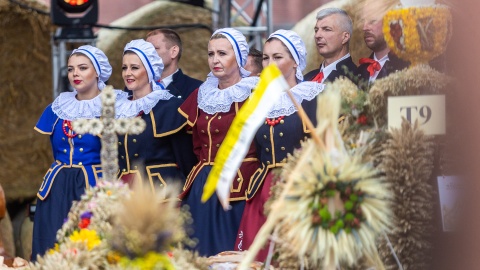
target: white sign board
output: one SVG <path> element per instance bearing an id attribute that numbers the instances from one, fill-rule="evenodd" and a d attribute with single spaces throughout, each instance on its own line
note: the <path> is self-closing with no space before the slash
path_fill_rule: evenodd
<path id="1" fill-rule="evenodd" d="M 388 97 L 388 124 L 389 128 L 400 128 L 403 118 L 413 124 L 418 121 L 420 128 L 424 131 L 426 135 L 438 135 L 445 134 L 445 95 L 423 95 L 421 96 L 412 96 Z"/>
<path id="2" fill-rule="evenodd" d="M 439 176 L 437 179 L 438 183 L 439 195 L 443 228 L 444 231 L 454 231 L 455 223 L 458 219 L 460 205 L 459 201 L 461 190 L 461 186 L 460 179 L 455 176 Z"/>

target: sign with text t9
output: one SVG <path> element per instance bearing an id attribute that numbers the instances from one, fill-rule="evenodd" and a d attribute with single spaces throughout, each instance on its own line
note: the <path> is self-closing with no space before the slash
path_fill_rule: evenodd
<path id="1" fill-rule="evenodd" d="M 388 124 L 389 128 L 400 128 L 403 118 L 413 124 L 418 121 L 419 125 L 424 131 L 426 135 L 438 135 L 445 134 L 446 127 L 445 126 L 445 95 L 424 95 L 422 96 L 412 96 L 392 97 L 388 97 Z"/>
<path id="2" fill-rule="evenodd" d="M 56 25 L 65 26 L 93 25 L 97 22 L 98 18 L 98 0 L 51 0 L 51 15 L 52 23 Z"/>

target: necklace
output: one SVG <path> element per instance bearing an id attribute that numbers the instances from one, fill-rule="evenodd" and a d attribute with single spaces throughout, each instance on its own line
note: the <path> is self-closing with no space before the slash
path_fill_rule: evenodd
<path id="1" fill-rule="evenodd" d="M 71 121 L 65 120 L 63 120 L 62 128 L 65 135 L 69 138 L 73 138 L 77 136 L 79 134 L 73 134 L 73 130 L 71 125 Z M 72 133 L 67 132 L 66 128 L 68 127 L 71 132 Z"/>
<path id="2" fill-rule="evenodd" d="M 266 123 L 271 126 L 275 126 L 276 124 L 281 123 L 283 124 L 284 120 L 283 120 L 285 116 L 279 116 L 279 117 L 275 119 L 276 118 L 268 119 L 270 118 L 266 118 Z"/>

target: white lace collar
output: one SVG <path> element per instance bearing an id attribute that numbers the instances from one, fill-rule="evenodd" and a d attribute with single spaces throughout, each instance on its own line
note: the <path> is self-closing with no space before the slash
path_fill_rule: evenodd
<path id="1" fill-rule="evenodd" d="M 250 95 L 253 89 L 259 81 L 259 77 L 250 77 L 242 78 L 241 81 L 229 87 L 222 90 L 218 89 L 218 78 L 212 76 L 207 78 L 207 80 L 200 86 L 198 94 L 198 107 L 205 112 L 209 114 L 214 114 L 218 112 L 227 112 L 230 110 L 232 102 L 241 102 L 247 99 Z"/>
<path id="2" fill-rule="evenodd" d="M 102 111 L 102 103 L 100 94 L 92 99 L 88 100 L 79 100 L 76 98 L 77 92 L 75 89 L 73 92 L 62 92 L 53 102 L 51 107 L 53 112 L 60 118 L 62 119 L 71 121 L 79 119 L 85 119 L 100 118 Z M 119 90 L 114 90 L 116 95 L 116 101 L 118 102 L 126 99 L 128 94 L 126 92 Z"/>
<path id="3" fill-rule="evenodd" d="M 298 104 L 301 104 L 303 100 L 311 101 L 315 97 L 324 90 L 325 85 L 320 83 L 310 81 L 306 81 L 298 84 L 292 88 L 290 90 Z M 291 99 L 288 94 L 284 92 L 270 110 L 267 115 L 268 118 L 276 118 L 282 116 L 288 116 L 296 112 L 297 110 Z"/>
<path id="4" fill-rule="evenodd" d="M 139 99 L 133 100 L 129 100 L 127 99 L 116 107 L 116 114 L 118 118 L 129 118 L 136 117 L 142 110 L 146 114 L 150 113 L 153 107 L 161 100 L 168 100 L 174 96 L 168 91 L 166 90 L 156 90 L 158 91 L 153 91 L 147 95 Z"/>

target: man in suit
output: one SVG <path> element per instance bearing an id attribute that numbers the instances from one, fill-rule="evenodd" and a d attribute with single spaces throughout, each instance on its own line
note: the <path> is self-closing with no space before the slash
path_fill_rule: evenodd
<path id="1" fill-rule="evenodd" d="M 315 34 L 314 36 L 318 53 L 325 59 L 318 69 L 313 70 L 307 73 L 304 77 L 304 81 L 311 81 L 324 82 L 328 81 L 333 82 L 337 77 L 344 76 L 350 78 L 356 73 L 357 66 L 354 63 L 349 53 L 349 43 L 353 30 L 352 21 L 348 14 L 343 10 L 338 8 L 327 8 L 319 11 L 316 16 L 317 20 L 316 24 L 314 28 Z"/>
<path id="2" fill-rule="evenodd" d="M 376 80 L 387 76 L 392 73 L 405 68 L 410 64 L 400 59 L 390 51 L 384 38 L 383 29 L 383 18 L 386 8 L 383 8 L 375 6 L 377 1 L 367 1 L 364 6 L 363 11 L 363 24 L 364 40 L 367 47 L 372 50 L 372 52 L 369 58 L 361 58 L 357 73 L 361 82 L 360 86 L 365 89 Z"/>
<path id="3" fill-rule="evenodd" d="M 244 67 L 246 70 L 251 72 L 250 76 L 259 76 L 263 69 L 262 63 L 263 59 L 263 55 L 262 52 L 254 48 L 250 48 L 247 58 L 247 61 L 245 66 Z"/>
<path id="4" fill-rule="evenodd" d="M 170 29 L 157 29 L 147 34 L 146 42 L 147 41 L 153 44 L 157 52 L 162 59 L 164 65 L 164 69 L 161 76 L 161 82 L 170 93 L 184 100 L 196 89 L 202 84 L 202 81 L 190 77 L 184 74 L 181 69 L 179 69 L 178 64 L 182 54 L 182 42 L 178 34 L 174 31 Z"/>

